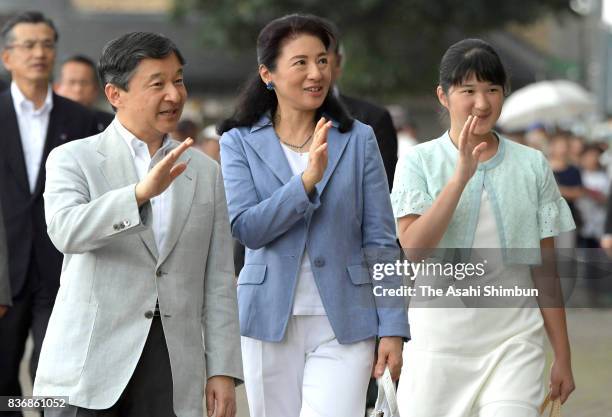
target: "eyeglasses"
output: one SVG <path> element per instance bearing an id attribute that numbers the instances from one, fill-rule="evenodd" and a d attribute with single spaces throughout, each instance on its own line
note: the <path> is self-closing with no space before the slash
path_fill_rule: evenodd
<path id="1" fill-rule="evenodd" d="M 48 40 L 43 41 L 26 41 L 22 43 L 14 43 L 6 46 L 9 48 L 14 48 L 23 49 L 27 51 L 33 51 L 37 44 L 41 46 L 43 50 L 48 51 L 53 51 L 56 47 L 56 42 Z"/>

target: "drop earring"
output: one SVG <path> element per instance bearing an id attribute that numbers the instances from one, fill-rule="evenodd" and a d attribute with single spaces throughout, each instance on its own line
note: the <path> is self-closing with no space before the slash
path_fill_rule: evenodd
<path id="1" fill-rule="evenodd" d="M 272 91 L 270 90 L 274 90 L 274 83 L 271 81 L 270 81 L 266 83 L 266 89 Z"/>

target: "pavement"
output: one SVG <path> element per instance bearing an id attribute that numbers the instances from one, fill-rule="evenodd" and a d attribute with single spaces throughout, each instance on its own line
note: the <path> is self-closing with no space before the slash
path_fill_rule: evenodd
<path id="1" fill-rule="evenodd" d="M 576 390 L 562 408 L 562 414 L 567 417 L 601 417 L 612 416 L 612 395 L 610 395 L 612 384 L 612 309 L 568 309 L 567 314 L 572 353 L 573 369 L 576 386 Z M 31 342 L 29 342 L 24 360 L 21 365 L 20 379 L 24 388 L 25 395 L 31 395 L 31 386 L 27 370 L 27 362 L 31 353 Z M 240 386 L 237 391 L 238 417 L 249 417 L 248 409 L 244 386 Z M 38 413 L 26 412 L 24 417 L 37 417 Z M 547 357 L 550 364 L 552 356 L 550 350 Z"/>

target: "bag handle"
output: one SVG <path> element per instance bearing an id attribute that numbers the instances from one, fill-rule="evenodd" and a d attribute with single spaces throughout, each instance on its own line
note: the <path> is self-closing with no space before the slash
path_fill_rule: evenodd
<path id="1" fill-rule="evenodd" d="M 550 403 L 550 410 L 549 417 L 561 417 L 561 404 L 560 397 L 558 397 L 554 400 L 552 400 L 549 392 L 545 398 L 539 410 L 540 415 L 543 416 L 547 409 Z"/>
<path id="2" fill-rule="evenodd" d="M 378 394 L 374 410 L 371 415 L 371 417 L 399 417 L 399 413 L 396 394 L 395 385 L 391 377 L 390 371 L 388 367 L 386 367 L 382 377 L 377 379 L 378 390 Z M 390 414 L 386 414 L 387 410 Z"/>

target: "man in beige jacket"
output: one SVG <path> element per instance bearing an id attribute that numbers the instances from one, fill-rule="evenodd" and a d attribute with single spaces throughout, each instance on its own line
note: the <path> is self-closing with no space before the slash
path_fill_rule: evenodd
<path id="1" fill-rule="evenodd" d="M 186 98 L 183 74 L 184 59 L 171 40 L 153 33 L 133 32 L 107 43 L 98 66 L 108 100 L 116 110 L 115 120 L 100 134 L 59 147 L 48 157 L 45 206 L 49 237 L 65 256 L 60 288 L 43 345 L 34 391 L 35 396 L 68 396 L 70 407 L 45 410 L 48 416 L 170 416 L 201 417 L 205 375 L 208 415 L 231 417 L 235 415 L 234 384 L 242 379 L 242 373 L 231 241 L 223 182 L 218 164 L 191 148 L 192 139 L 179 144 L 166 135 L 176 127 Z"/>

